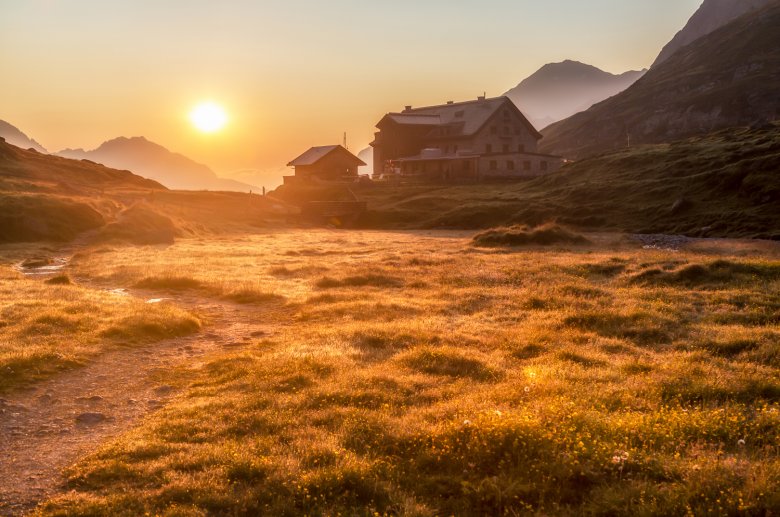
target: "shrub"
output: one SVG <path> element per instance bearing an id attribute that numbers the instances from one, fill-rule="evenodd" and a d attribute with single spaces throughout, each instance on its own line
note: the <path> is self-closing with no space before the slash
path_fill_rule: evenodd
<path id="1" fill-rule="evenodd" d="M 558 244 L 569 244 L 580 245 L 589 243 L 588 239 L 583 236 L 556 224 L 546 224 L 535 228 L 519 225 L 492 229 L 477 234 L 473 239 L 473 245 L 481 247 L 508 247 L 540 245 L 547 246 Z"/>
<path id="2" fill-rule="evenodd" d="M 46 284 L 53 285 L 70 285 L 73 283 L 68 275 L 57 275 L 45 281 Z"/>

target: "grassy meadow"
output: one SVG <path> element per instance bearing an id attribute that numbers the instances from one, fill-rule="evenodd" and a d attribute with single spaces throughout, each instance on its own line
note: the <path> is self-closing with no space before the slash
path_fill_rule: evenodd
<path id="1" fill-rule="evenodd" d="M 72 278 L 103 286 L 164 292 L 171 297 L 198 297 L 247 304 L 253 317 L 269 324 L 269 335 L 254 338 L 246 348 L 217 352 L 203 368 L 171 372 L 171 381 L 184 387 L 169 405 L 67 470 L 67 491 L 38 508 L 39 515 L 518 515 L 522 514 L 759 515 L 780 511 L 780 267 L 778 255 L 744 246 L 715 246 L 678 252 L 645 249 L 613 237 L 589 236 L 590 244 L 521 249 L 475 247 L 469 233 L 337 232 L 320 230 L 282 232 L 229 239 L 184 239 L 167 248 L 135 247 L 97 248 L 79 253 L 72 262 Z M 86 298 L 73 286 L 42 286 L 4 274 L 4 293 L 13 285 L 58 293 L 59 310 L 76 320 L 83 308 L 110 313 L 121 300 Z M 105 333 L 93 327 L 86 335 Z"/>
<path id="2" fill-rule="evenodd" d="M 119 347 L 149 344 L 160 340 L 195 333 L 201 328 L 201 322 L 198 317 L 173 306 L 165 305 L 150 306 L 136 299 L 105 291 L 99 291 L 74 285 L 68 275 L 63 274 L 42 278 L 28 278 L 16 267 L 30 251 L 30 246 L 3 246 L 0 273 L 0 390 L 0 394 L 21 387 L 63 371 L 85 364 L 102 353 Z"/>

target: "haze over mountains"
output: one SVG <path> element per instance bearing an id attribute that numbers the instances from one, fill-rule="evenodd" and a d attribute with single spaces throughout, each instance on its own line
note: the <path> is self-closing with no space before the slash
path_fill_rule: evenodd
<path id="1" fill-rule="evenodd" d="M 621 148 L 631 144 L 667 142 L 688 136 L 704 134 L 722 128 L 752 125 L 777 120 L 780 108 L 780 49 L 777 30 L 780 25 L 780 1 L 773 0 L 769 7 L 749 13 L 684 47 L 652 69 L 639 81 L 623 92 L 565 120 L 552 125 L 542 131 L 545 137 L 541 142 L 541 150 L 576 159 L 597 153 Z"/>
<path id="2" fill-rule="evenodd" d="M 676 51 L 747 13 L 770 4 L 774 0 L 705 0 L 683 29 L 677 33 L 673 39 L 663 48 L 652 67 L 656 67 L 673 55 Z"/>
<path id="3" fill-rule="evenodd" d="M 23 149 L 28 149 L 32 148 L 41 153 L 49 153 L 44 147 L 34 140 L 29 137 L 16 127 L 6 121 L 0 120 L 0 137 L 4 138 L 9 143 Z"/>
<path id="4" fill-rule="evenodd" d="M 247 191 L 258 188 L 237 181 L 218 177 L 209 167 L 198 163 L 180 154 L 172 152 L 160 145 L 150 141 L 143 137 L 120 137 L 103 143 L 96 149 L 89 151 L 81 149 L 66 149 L 55 154 L 65 157 L 76 159 L 87 159 L 113 168 L 130 170 L 139 175 L 158 181 L 169 188 L 189 190 L 220 190 Z"/>
<path id="5" fill-rule="evenodd" d="M 541 129 L 555 122 L 587 109 L 594 104 L 625 90 L 645 74 L 646 70 L 630 71 L 617 75 L 606 72 L 594 66 L 571 60 L 567 60 L 559 63 L 549 63 L 504 94 L 515 103 L 537 129 Z"/>
<path id="6" fill-rule="evenodd" d="M 183 155 L 172 152 L 160 145 L 150 141 L 143 137 L 120 137 L 106 142 L 96 149 L 88 151 L 81 149 L 66 149 L 52 154 L 63 157 L 80 160 L 85 159 L 116 169 L 129 170 L 138 175 L 157 181 L 171 189 L 194 190 L 216 190 L 245 192 L 259 189 L 251 184 L 227 178 L 218 177 L 215 172 L 205 165 L 198 163 Z M 23 149 L 33 149 L 40 153 L 49 153 L 43 146 L 10 123 L 0 120 L 0 135 L 7 143 Z M 257 171 L 239 171 L 234 174 L 240 175 L 244 172 L 249 179 L 258 179 Z"/>

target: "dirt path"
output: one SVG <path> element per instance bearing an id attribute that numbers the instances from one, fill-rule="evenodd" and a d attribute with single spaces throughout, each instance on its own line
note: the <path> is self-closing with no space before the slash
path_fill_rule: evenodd
<path id="1" fill-rule="evenodd" d="M 182 308 L 195 310 L 211 322 L 201 333 L 193 336 L 168 340 L 144 347 L 118 349 L 100 356 L 85 367 L 60 374 L 29 389 L 15 392 L 0 401 L 0 515 L 20 515 L 33 508 L 40 502 L 63 488 L 62 469 L 73 463 L 80 457 L 96 449 L 102 442 L 131 428 L 144 416 L 163 406 L 175 393 L 174 388 L 156 382 L 155 375 L 182 365 L 196 367 L 204 362 L 205 356 L 220 349 L 244 347 L 251 339 L 270 334 L 274 331 L 261 309 L 208 300 L 178 298 L 172 301 Z"/>

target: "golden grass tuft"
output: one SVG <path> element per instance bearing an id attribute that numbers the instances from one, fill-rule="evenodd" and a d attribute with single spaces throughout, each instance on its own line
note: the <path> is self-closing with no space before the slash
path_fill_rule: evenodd
<path id="1" fill-rule="evenodd" d="M 45 283 L 49 285 L 70 285 L 73 283 L 71 279 L 68 275 L 57 275 L 45 280 Z"/>
<path id="2" fill-rule="evenodd" d="M 184 311 L 170 306 L 150 306 L 139 301 L 85 288 L 60 280 L 53 282 L 22 278 L 6 270 L 0 270 L 0 384 L 0 392 L 12 390 L 86 363 L 103 352 L 118 344 L 150 344 L 159 340 L 194 333 L 200 328 L 200 321 Z"/>
<path id="3" fill-rule="evenodd" d="M 723 287 L 747 281 L 771 281 L 780 279 L 780 266 L 776 264 L 746 264 L 728 260 L 718 260 L 707 263 L 701 264 L 690 264 L 674 270 L 668 271 L 656 268 L 649 269 L 634 276 L 631 280 L 635 284 L 647 285 L 693 287 Z"/>
<path id="4" fill-rule="evenodd" d="M 582 235 L 554 223 L 549 223 L 544 225 L 532 228 L 524 225 L 518 225 L 487 230 L 474 236 L 473 241 L 474 246 L 487 247 L 547 246 L 562 244 L 569 245 L 579 245 L 588 244 L 589 240 Z"/>

